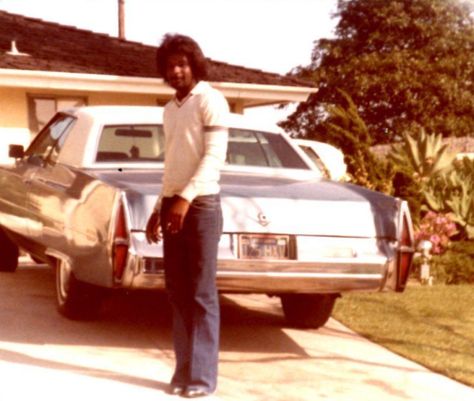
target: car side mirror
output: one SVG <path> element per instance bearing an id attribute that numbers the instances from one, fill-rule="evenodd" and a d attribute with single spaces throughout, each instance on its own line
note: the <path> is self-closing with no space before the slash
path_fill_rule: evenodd
<path id="1" fill-rule="evenodd" d="M 24 149 L 23 145 L 12 144 L 14 145 L 9 145 L 9 154 L 8 152 L 9 157 L 17 159 L 25 157 L 24 156 Z"/>

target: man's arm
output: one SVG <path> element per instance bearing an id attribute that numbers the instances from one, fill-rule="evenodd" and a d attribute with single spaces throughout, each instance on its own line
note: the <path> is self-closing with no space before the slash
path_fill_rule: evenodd
<path id="1" fill-rule="evenodd" d="M 194 174 L 180 195 L 190 203 L 207 185 L 214 183 L 218 183 L 220 176 L 220 171 L 225 162 L 227 150 L 228 134 L 228 120 L 229 108 L 226 98 L 219 92 L 215 90 L 202 99 L 201 108 L 201 114 L 203 123 L 204 137 L 204 154 Z"/>

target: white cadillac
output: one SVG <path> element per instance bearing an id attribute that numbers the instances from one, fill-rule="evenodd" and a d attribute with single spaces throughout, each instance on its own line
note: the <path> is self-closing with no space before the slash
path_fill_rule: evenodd
<path id="1" fill-rule="evenodd" d="M 19 248 L 55 267 L 58 310 L 69 318 L 87 318 L 97 313 L 105 289 L 160 290 L 164 288 L 161 245 L 147 243 L 144 232 L 147 221 L 160 190 L 163 167 L 162 111 L 159 107 L 98 106 L 80 108 L 58 113 L 40 133 L 26 150 L 20 145 L 10 147 L 10 156 L 16 160 L 14 164 L 0 167 L 0 248 L 3 258 L 2 269 L 13 271 L 17 268 Z M 353 291 L 403 291 L 410 271 L 413 248 L 413 236 L 410 215 L 405 201 L 353 185 L 324 179 L 301 149 L 283 133 L 274 128 L 260 125 L 244 116 L 232 115 L 227 160 L 221 178 L 224 230 L 219 246 L 217 281 L 222 293 L 262 293 L 281 298 L 284 314 L 291 324 L 308 327 L 321 327 L 330 316 L 335 300 L 341 293 Z"/>

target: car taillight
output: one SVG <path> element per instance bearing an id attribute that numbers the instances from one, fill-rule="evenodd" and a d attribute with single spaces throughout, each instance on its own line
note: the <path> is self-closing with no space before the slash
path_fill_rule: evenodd
<path id="1" fill-rule="evenodd" d="M 402 220 L 402 224 L 399 247 L 398 252 L 398 273 L 396 291 L 402 292 L 405 288 L 411 268 L 414 251 L 414 246 L 412 234 L 410 230 L 411 226 L 409 222 L 406 214 L 404 214 Z"/>
<path id="2" fill-rule="evenodd" d="M 127 229 L 126 224 L 125 213 L 123 203 L 118 208 L 115 220 L 114 232 L 112 246 L 112 253 L 113 273 L 115 280 L 121 280 L 127 261 L 129 245 L 129 238 Z"/>

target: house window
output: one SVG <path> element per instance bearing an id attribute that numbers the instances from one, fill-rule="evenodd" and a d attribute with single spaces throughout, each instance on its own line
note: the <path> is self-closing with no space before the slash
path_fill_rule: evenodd
<path id="1" fill-rule="evenodd" d="M 33 134 L 37 134 L 55 114 L 56 112 L 73 107 L 83 106 L 87 104 L 87 99 L 84 97 L 74 97 L 39 95 L 28 95 L 28 103 L 29 125 L 30 132 Z"/>

